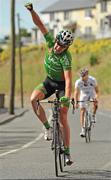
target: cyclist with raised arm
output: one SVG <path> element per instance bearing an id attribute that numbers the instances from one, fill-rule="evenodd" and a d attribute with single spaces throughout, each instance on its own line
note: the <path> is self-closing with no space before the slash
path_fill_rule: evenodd
<path id="1" fill-rule="evenodd" d="M 24 6 L 30 11 L 34 24 L 39 28 L 43 35 L 45 39 L 47 44 L 47 48 L 44 63 L 47 75 L 46 79 L 33 90 L 31 97 L 31 102 L 33 109 L 35 113 L 39 119 L 44 125 L 46 129 L 44 138 L 49 141 L 52 137 L 51 136 L 51 128 L 46 116 L 45 112 L 42 106 L 40 104 L 39 109 L 39 111 L 37 111 L 37 105 L 36 103 L 37 99 L 41 100 L 47 98 L 53 94 L 57 88 L 59 91 L 59 95 L 61 103 L 62 101 L 62 106 L 60 111 L 60 115 L 61 123 L 63 126 L 64 133 L 65 139 L 64 137 L 65 148 L 64 153 L 65 151 L 66 159 L 66 164 L 70 165 L 72 163 L 70 155 L 70 128 L 69 126 L 67 117 L 71 93 L 71 83 L 72 79 L 71 66 L 71 56 L 68 50 L 69 46 L 72 44 L 73 40 L 73 36 L 71 32 L 67 30 L 63 30 L 61 31 L 57 34 L 55 40 L 54 38 L 49 32 L 41 20 L 38 14 L 34 11 L 32 3 L 28 3 Z"/>
<path id="2" fill-rule="evenodd" d="M 76 79 L 75 86 L 74 94 L 75 104 L 75 108 L 78 108 L 80 105 L 80 117 L 81 131 L 80 135 L 81 137 L 85 137 L 84 120 L 85 106 L 85 102 L 80 102 L 78 105 L 78 101 L 87 101 L 91 99 L 93 99 L 94 100 L 93 105 L 93 111 L 92 118 L 92 122 L 95 123 L 96 121 L 95 117 L 98 106 L 98 97 L 99 93 L 98 86 L 97 82 L 95 78 L 91 76 L 89 76 L 88 70 L 89 69 L 85 68 L 80 71 L 80 77 L 77 81 Z"/>

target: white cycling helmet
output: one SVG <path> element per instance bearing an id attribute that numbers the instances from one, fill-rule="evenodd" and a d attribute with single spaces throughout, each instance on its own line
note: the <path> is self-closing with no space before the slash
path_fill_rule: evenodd
<path id="1" fill-rule="evenodd" d="M 86 75 L 87 73 L 88 75 L 88 69 L 86 68 L 82 69 L 80 72 L 80 76 L 82 77 Z"/>
<path id="2" fill-rule="evenodd" d="M 70 31 L 66 30 L 63 30 L 61 31 L 57 34 L 56 39 L 61 45 L 68 45 L 68 46 L 72 44 L 74 38 L 72 33 Z"/>

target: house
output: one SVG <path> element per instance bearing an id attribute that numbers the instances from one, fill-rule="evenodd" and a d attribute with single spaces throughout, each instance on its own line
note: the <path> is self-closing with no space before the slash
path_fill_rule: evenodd
<path id="1" fill-rule="evenodd" d="M 96 4 L 96 13 L 94 18 L 96 22 L 96 30 L 95 32 L 96 38 L 107 38 L 111 37 L 111 0 L 98 0 Z"/>
<path id="2" fill-rule="evenodd" d="M 43 19 L 47 16 L 47 20 L 48 26 L 50 30 L 54 35 L 54 36 L 62 29 L 71 29 L 74 33 L 74 28 L 76 23 L 77 24 L 77 28 L 76 35 L 80 37 L 91 38 L 104 38 L 111 37 L 111 0 L 59 0 L 53 4 L 42 11 L 41 11 Z M 39 30 L 36 32 L 39 33 Z"/>
<path id="3" fill-rule="evenodd" d="M 75 22 L 79 28 L 79 34 L 91 34 L 92 29 L 91 28 L 93 22 L 93 26 L 95 26 L 95 22 L 92 17 L 92 13 L 93 15 L 95 13 L 96 5 L 97 0 L 59 0 L 54 4 L 43 11 L 41 12 L 45 15 L 49 14 L 49 17 L 50 27 L 54 29 L 54 31 L 58 31 L 60 31 L 60 29 L 68 28 L 68 26 L 73 32 L 73 26 L 75 26 Z M 55 23 L 57 27 L 57 29 L 55 30 L 55 28 Z M 58 23 L 55 22 L 59 21 L 58 22 Z M 56 34 L 56 32 L 53 33 Z M 91 18 L 91 22 L 90 20 Z"/>

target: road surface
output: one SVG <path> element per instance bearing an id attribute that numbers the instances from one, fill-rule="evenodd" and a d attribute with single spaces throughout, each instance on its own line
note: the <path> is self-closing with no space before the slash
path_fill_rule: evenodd
<path id="1" fill-rule="evenodd" d="M 54 162 L 54 158 L 53 153 L 50 148 L 50 142 L 46 142 L 43 138 L 43 132 L 44 132 L 42 124 L 37 120 L 32 110 L 28 110 L 23 116 L 19 117 L 8 123 L 0 126 L 0 179 L 4 180 L 5 179 L 55 179 Z M 71 130 L 71 152 L 72 158 L 75 162 L 69 167 L 65 167 L 65 172 L 59 174 L 59 179 L 111 179 L 111 111 L 98 111 L 97 116 L 97 122 L 94 128 L 92 128 L 92 138 L 91 143 L 86 143 L 84 138 L 81 138 L 79 134 L 80 132 L 79 113 L 78 109 L 73 116 L 70 109 L 69 114 L 69 119 Z M 46 109 L 48 117 L 51 118 L 51 113 L 50 109 Z"/>

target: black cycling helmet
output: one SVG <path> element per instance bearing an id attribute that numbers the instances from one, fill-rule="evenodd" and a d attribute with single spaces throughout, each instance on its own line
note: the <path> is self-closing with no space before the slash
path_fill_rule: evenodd
<path id="1" fill-rule="evenodd" d="M 56 36 L 56 40 L 62 45 L 64 45 L 68 46 L 72 44 L 74 38 L 72 33 L 70 31 L 66 30 L 64 30 L 60 31 Z"/>

